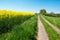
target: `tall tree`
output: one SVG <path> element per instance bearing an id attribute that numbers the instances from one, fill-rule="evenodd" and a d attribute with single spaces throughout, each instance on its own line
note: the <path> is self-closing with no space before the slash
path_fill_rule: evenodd
<path id="1" fill-rule="evenodd" d="M 46 14 L 46 10 L 45 9 L 41 9 L 40 12 L 40 14 Z"/>

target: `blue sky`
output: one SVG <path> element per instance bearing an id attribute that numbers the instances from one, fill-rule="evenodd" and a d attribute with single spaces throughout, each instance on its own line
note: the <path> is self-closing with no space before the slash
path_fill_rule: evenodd
<path id="1" fill-rule="evenodd" d="M 48 13 L 49 12 L 54 12 L 59 13 L 60 11 L 60 0 L 0 0 L 0 10 L 11 10 L 20 11 L 33 12 L 39 12 L 40 9 L 46 9 Z"/>

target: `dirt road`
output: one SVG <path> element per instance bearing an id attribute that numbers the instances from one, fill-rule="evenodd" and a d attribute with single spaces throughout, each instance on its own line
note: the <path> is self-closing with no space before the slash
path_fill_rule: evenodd
<path id="1" fill-rule="evenodd" d="M 37 21 L 38 29 L 38 33 L 37 40 L 49 40 L 48 36 L 43 25 L 40 20 L 40 17 L 38 15 L 38 23 Z"/>

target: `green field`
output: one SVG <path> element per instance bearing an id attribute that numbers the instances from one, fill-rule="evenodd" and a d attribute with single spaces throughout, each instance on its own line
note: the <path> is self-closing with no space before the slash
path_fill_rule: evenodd
<path id="1" fill-rule="evenodd" d="M 45 28 L 49 38 L 49 40 L 60 40 L 60 35 L 58 35 L 58 33 L 54 30 L 52 30 L 54 29 L 50 27 L 41 17 L 40 15 L 40 17 L 42 22 Z"/>
<path id="2" fill-rule="evenodd" d="M 0 18 L 0 34 L 5 33 L 9 31 L 11 31 L 11 30 L 15 24 L 16 25 L 17 25 L 22 23 L 27 20 L 31 17 L 33 16 L 18 16 L 12 17 L 6 16 L 8 17 Z"/>
<path id="3" fill-rule="evenodd" d="M 36 25 L 37 20 L 36 16 L 34 16 L 24 22 L 22 24 L 13 26 L 14 28 L 13 27 L 12 31 L 5 33 L 4 33 L 0 36 L 0 40 L 36 40 L 37 32 L 37 23 Z"/>
<path id="4" fill-rule="evenodd" d="M 44 16 L 48 21 L 56 26 L 60 29 L 60 17 L 54 17 L 48 16 Z"/>

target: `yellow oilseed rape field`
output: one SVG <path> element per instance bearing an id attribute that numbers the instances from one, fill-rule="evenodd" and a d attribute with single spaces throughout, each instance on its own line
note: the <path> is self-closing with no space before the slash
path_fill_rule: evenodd
<path id="1" fill-rule="evenodd" d="M 7 15 L 15 17 L 13 16 L 33 16 L 34 14 L 34 12 L 20 12 L 10 11 L 4 10 L 0 10 L 0 17 L 6 17 Z"/>

